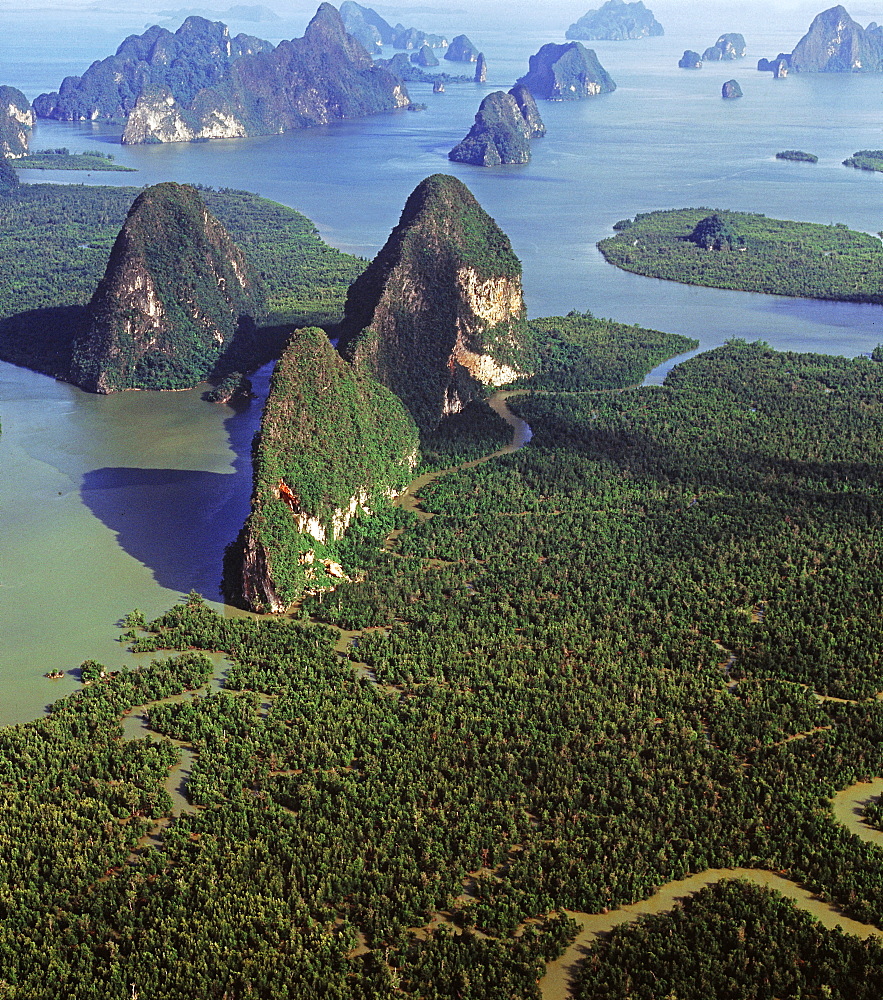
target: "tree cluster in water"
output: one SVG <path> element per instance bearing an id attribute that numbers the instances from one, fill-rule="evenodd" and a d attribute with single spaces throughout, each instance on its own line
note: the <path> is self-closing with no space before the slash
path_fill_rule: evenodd
<path id="1" fill-rule="evenodd" d="M 137 651 L 182 650 L 186 658 L 111 677 L 87 663 L 91 684 L 40 722 L 3 731 L 4 821 L 0 838 L 0 968 L 13 996 L 83 998 L 138 993 L 156 1000 L 211 997 L 536 999 L 544 965 L 576 932 L 564 909 L 594 912 L 643 898 L 668 881 L 710 867 L 752 866 L 780 872 L 862 920 L 883 925 L 883 856 L 834 821 L 828 798 L 837 790 L 883 769 L 883 667 L 880 467 L 883 447 L 883 366 L 872 360 L 775 353 L 762 344 L 733 343 L 675 368 L 665 387 L 524 396 L 515 405 L 534 430 L 530 448 L 439 479 L 420 493 L 433 518 L 380 545 L 396 518 L 363 521 L 346 543 L 345 559 L 362 577 L 307 601 L 297 617 L 225 619 L 193 597 L 151 623 L 131 615 L 125 636 Z M 740 887 L 721 887 L 672 915 L 621 933 L 590 950 L 577 996 L 651 996 L 664 948 L 667 990 L 676 996 L 845 996 L 880 980 L 880 949 L 815 927 L 780 900 Z M 224 651 L 232 662 L 221 692 L 150 705 L 149 726 L 197 751 L 187 791 L 199 810 L 176 817 L 157 845 L 134 851 L 150 820 L 168 809 L 161 783 L 176 752 L 172 743 L 122 742 L 118 719 L 126 709 L 205 682 L 199 651 Z M 718 933 L 740 945 L 730 961 L 694 970 L 698 956 Z M 363 630 L 343 658 L 332 649 L 339 634 L 332 626 Z M 499 433 L 489 420 L 489 452 Z"/>

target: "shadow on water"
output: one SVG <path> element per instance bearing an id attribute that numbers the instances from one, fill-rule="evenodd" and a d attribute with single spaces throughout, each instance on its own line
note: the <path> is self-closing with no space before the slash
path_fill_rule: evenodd
<path id="1" fill-rule="evenodd" d="M 251 490 L 251 445 L 258 427 L 268 384 L 269 366 L 253 378 L 256 397 L 239 404 L 224 423 L 229 445 L 234 454 L 229 472 L 158 468 L 103 467 L 84 473 L 80 488 L 81 499 L 91 512 L 115 533 L 120 548 L 149 568 L 160 586 L 181 593 L 196 591 L 209 600 L 219 600 L 224 548 L 235 539 L 248 515 Z"/>

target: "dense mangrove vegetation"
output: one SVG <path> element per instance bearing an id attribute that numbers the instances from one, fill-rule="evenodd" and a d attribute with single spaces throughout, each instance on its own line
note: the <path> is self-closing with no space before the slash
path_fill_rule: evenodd
<path id="1" fill-rule="evenodd" d="M 689 284 L 800 297 L 875 303 L 883 302 L 883 245 L 877 237 L 851 230 L 841 224 L 826 225 L 770 219 L 763 215 L 698 208 L 662 211 L 636 215 L 635 220 L 622 220 L 616 224 L 617 234 L 597 244 L 608 262 L 635 273 Z M 728 226 L 733 236 L 724 249 L 697 245 L 691 237 L 698 224 L 709 217 L 716 217 Z"/>
<path id="2" fill-rule="evenodd" d="M 825 932 L 811 916 L 801 912 L 775 892 L 738 880 L 715 885 L 684 901 L 673 913 L 645 918 L 637 924 L 615 929 L 607 939 L 594 946 L 580 973 L 574 993 L 577 1000 L 657 1000 L 668 997 L 683 1000 L 772 1000 L 784 997 L 817 998 L 823 1000 L 875 1000 L 883 990 L 883 948 L 878 941 L 864 941 L 848 934 Z"/>
<path id="3" fill-rule="evenodd" d="M 537 1000 L 543 970 L 577 932 L 565 910 L 595 913 L 640 899 L 689 872 L 740 866 L 779 872 L 863 921 L 883 927 L 883 853 L 834 821 L 829 800 L 835 791 L 883 770 L 883 663 L 879 606 L 883 586 L 880 472 L 883 446 L 883 364 L 773 351 L 763 344 L 732 343 L 678 365 L 662 388 L 611 389 L 603 370 L 579 392 L 524 394 L 511 401 L 535 433 L 529 448 L 439 477 L 419 491 L 428 519 L 388 511 L 358 520 L 338 551 L 352 578 L 309 598 L 290 616 L 224 618 L 192 595 L 151 623 L 134 611 L 123 624 L 123 641 L 140 653 L 182 654 L 116 676 L 87 661 L 82 693 L 59 703 L 48 719 L 3 731 L 4 813 L 0 875 L 0 968 L 13 996 L 92 998 L 138 993 L 159 1000 L 242 998 Z M 674 912 L 621 930 L 588 951 L 576 997 L 741 997 L 877 995 L 882 970 L 879 946 L 825 930 L 762 889 L 727 883 L 698 895 Z M 177 816 L 154 845 L 142 838 L 169 806 L 162 785 L 178 751 L 173 739 L 196 751 L 187 791 L 197 811 Z M 221 691 L 161 700 L 207 681 L 207 651 L 224 651 L 231 663 Z M 119 717 L 134 704 L 148 704 L 149 725 L 160 741 L 122 741 Z M 498 443 L 499 427 L 487 418 L 468 447 Z M 436 436 L 436 461 L 454 455 L 454 433 Z M 357 632 L 353 645 L 336 645 L 343 627 Z M 19 832 L 39 824 L 41 839 Z"/>

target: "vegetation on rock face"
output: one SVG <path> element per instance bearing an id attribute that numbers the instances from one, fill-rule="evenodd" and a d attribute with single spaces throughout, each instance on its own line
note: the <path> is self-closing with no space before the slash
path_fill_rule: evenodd
<path id="1" fill-rule="evenodd" d="M 339 327 L 341 353 L 372 372 L 402 399 L 423 431 L 434 428 L 445 413 L 453 412 L 483 393 L 483 385 L 505 383 L 530 370 L 532 359 L 521 289 L 521 267 L 506 236 L 458 179 L 437 173 L 423 181 L 409 197 L 399 221 L 381 252 L 349 289 L 344 318 Z"/>
<path id="2" fill-rule="evenodd" d="M 735 249 L 744 243 L 736 231 L 730 219 L 717 214 L 713 214 L 697 223 L 687 239 L 702 249 L 710 250 Z"/>
<path id="3" fill-rule="evenodd" d="M 731 100 L 740 98 L 744 95 L 739 84 L 736 80 L 728 80 L 722 86 L 722 98 L 724 99 Z"/>
<path id="4" fill-rule="evenodd" d="M 879 239 L 837 224 L 831 226 L 770 219 L 762 215 L 719 211 L 715 215 L 739 235 L 739 253 L 708 253 L 690 238 L 695 228 L 711 211 L 705 208 L 655 212 L 637 215 L 630 227 L 598 244 L 607 261 L 635 273 L 691 284 L 811 298 L 877 303 L 883 302 L 883 247 Z"/>
<path id="5" fill-rule="evenodd" d="M 575 40 L 620 40 L 662 36 L 664 32 L 663 27 L 641 0 L 630 2 L 623 0 L 608 0 L 598 9 L 589 11 L 567 29 L 565 38 Z"/>
<path id="6" fill-rule="evenodd" d="M 541 47 L 537 54 L 530 57 L 528 73 L 517 81 L 527 87 L 535 97 L 550 100 L 576 100 L 614 91 L 617 86 L 598 60 L 594 50 L 586 49 L 578 40 L 562 44 L 549 43 Z"/>
<path id="7" fill-rule="evenodd" d="M 301 38 L 282 42 L 275 49 L 270 43 L 242 35 L 231 40 L 225 25 L 190 16 L 174 35 L 156 26 L 125 40 L 115 56 L 96 63 L 81 77 L 67 77 L 58 93 L 41 95 L 34 103 L 39 116 L 69 120 L 115 120 L 127 123 L 122 140 L 127 143 L 162 142 L 275 133 L 408 106 L 410 100 L 400 81 L 383 68 L 375 67 L 363 46 L 347 34 L 337 9 L 323 2 Z"/>
<path id="8" fill-rule="evenodd" d="M 7 86 L 0 86 L 0 158 L 17 158 L 27 154 L 30 135 L 35 119 L 29 102 L 23 93 L 15 88 Z"/>
<path id="9" fill-rule="evenodd" d="M 529 162 L 531 129 L 514 96 L 510 93 L 496 91 L 486 96 L 482 101 L 475 118 L 475 122 L 466 137 L 449 152 L 448 157 L 454 161 L 486 166 Z"/>
<path id="10" fill-rule="evenodd" d="M 808 31 L 795 47 L 791 59 L 791 68 L 797 72 L 883 72 L 883 27 L 873 24 L 866 29 L 853 20 L 842 5 L 837 5 L 821 13 L 815 17 Z"/>
<path id="11" fill-rule="evenodd" d="M 105 274 L 87 308 L 83 331 L 74 342 L 70 380 L 90 391 L 108 392 L 131 388 L 154 389 L 188 388 L 207 377 L 236 335 L 254 336 L 254 324 L 265 317 L 266 299 L 262 285 L 227 232 L 208 211 L 196 188 L 166 182 L 147 189 L 137 197 L 115 242 Z"/>
<path id="12" fill-rule="evenodd" d="M 398 399 L 372 377 L 341 359 L 320 328 L 296 330 L 276 367 L 254 451 L 252 510 L 238 549 L 260 552 L 260 570 L 250 563 L 241 568 L 239 580 L 228 571 L 227 587 L 232 595 L 257 609 L 268 604 L 268 594 L 275 594 L 282 605 L 289 606 L 305 589 L 325 581 L 322 563 L 307 554 L 325 550 L 304 526 L 312 521 L 329 543 L 343 532 L 342 512 L 352 516 L 359 509 L 375 510 L 389 503 L 391 493 L 403 489 L 416 462 L 418 442 L 415 425 Z"/>
<path id="13" fill-rule="evenodd" d="M 245 55 L 273 50 L 272 43 L 244 35 L 231 38 L 225 25 L 192 15 L 184 21 L 175 33 L 154 25 L 139 36 L 133 34 L 123 41 L 115 54 L 92 64 L 81 77 L 66 77 L 58 93 L 41 94 L 33 103 L 38 117 L 72 121 L 108 120 L 124 121 L 133 110 L 139 97 L 161 87 L 168 87 L 176 101 L 188 103 L 204 88 L 215 86 L 227 77 L 232 63 Z"/>
<path id="14" fill-rule="evenodd" d="M 738 33 L 725 33 L 719 37 L 716 43 L 705 50 L 701 57 L 704 62 L 713 61 L 730 61 L 745 57 L 746 45 L 744 37 Z"/>
<path id="15" fill-rule="evenodd" d="M 114 241 L 139 190 L 135 188 L 42 185 L 18 185 L 0 200 L 0 358 L 64 379 L 69 378 L 71 343 L 83 320 L 84 309 L 105 271 Z M 201 189 L 202 198 L 242 250 L 252 270 L 257 272 L 267 292 L 270 322 L 276 325 L 331 323 L 341 315 L 347 286 L 364 269 L 364 262 L 329 247 L 320 238 L 312 223 L 294 210 L 243 191 Z M 277 330 L 265 330 L 255 343 L 241 344 L 244 354 L 219 360 L 220 368 L 249 370 L 277 355 L 284 345 Z"/>
<path id="16" fill-rule="evenodd" d="M 368 53 L 374 55 L 379 53 L 384 45 L 389 45 L 397 49 L 418 51 L 424 46 L 431 48 L 445 48 L 448 42 L 441 36 L 427 33 L 415 28 L 406 28 L 401 24 L 391 25 L 373 9 L 362 6 L 352 0 L 344 0 L 339 9 L 346 30 L 362 44 Z"/>
<path id="17" fill-rule="evenodd" d="M 0 157 L 0 193 L 7 193 L 19 185 L 19 181 L 18 176 L 8 160 L 4 158 Z"/>
<path id="18" fill-rule="evenodd" d="M 444 56 L 445 60 L 461 62 L 476 62 L 480 53 L 466 35 L 461 34 L 453 38 L 450 45 L 445 52 Z"/>

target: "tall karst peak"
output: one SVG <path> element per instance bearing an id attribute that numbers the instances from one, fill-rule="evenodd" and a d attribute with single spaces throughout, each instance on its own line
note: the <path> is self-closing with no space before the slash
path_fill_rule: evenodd
<path id="1" fill-rule="evenodd" d="M 339 331 L 341 352 L 357 364 L 362 364 L 402 399 L 422 429 L 433 429 L 445 415 L 460 411 L 472 399 L 484 394 L 486 386 L 507 384 L 530 370 L 532 357 L 521 284 L 521 266 L 507 238 L 459 179 L 438 173 L 422 181 L 408 199 L 400 219 L 380 253 L 351 287 Z"/>
<path id="2" fill-rule="evenodd" d="M 853 19 L 841 4 L 821 12 L 815 17 L 808 31 L 795 47 L 791 59 L 791 68 L 797 72 L 883 72 L 883 28 L 871 23 L 866 29 Z"/>
<path id="3" fill-rule="evenodd" d="M 225 25 L 192 15 L 174 34 L 160 27 L 149 28 L 143 35 L 126 38 L 115 55 L 92 65 L 81 77 L 66 77 L 57 93 L 41 95 L 33 104 L 38 116 L 66 120 L 97 120 L 125 122 L 122 142 L 129 144 L 230 138 L 277 133 L 407 107 L 411 102 L 400 78 L 374 63 L 362 44 L 348 34 L 337 8 L 322 2 L 302 37 L 273 44 L 243 34 L 231 39 Z"/>
<path id="4" fill-rule="evenodd" d="M 87 309 L 87 322 L 74 344 L 70 381 L 89 391 L 104 393 L 130 388 L 173 389 L 192 387 L 208 375 L 238 332 L 249 332 L 265 311 L 265 297 L 259 278 L 252 273 L 243 255 L 219 221 L 207 210 L 196 188 L 164 182 L 144 190 L 134 202 L 115 243 L 105 273 Z"/>

